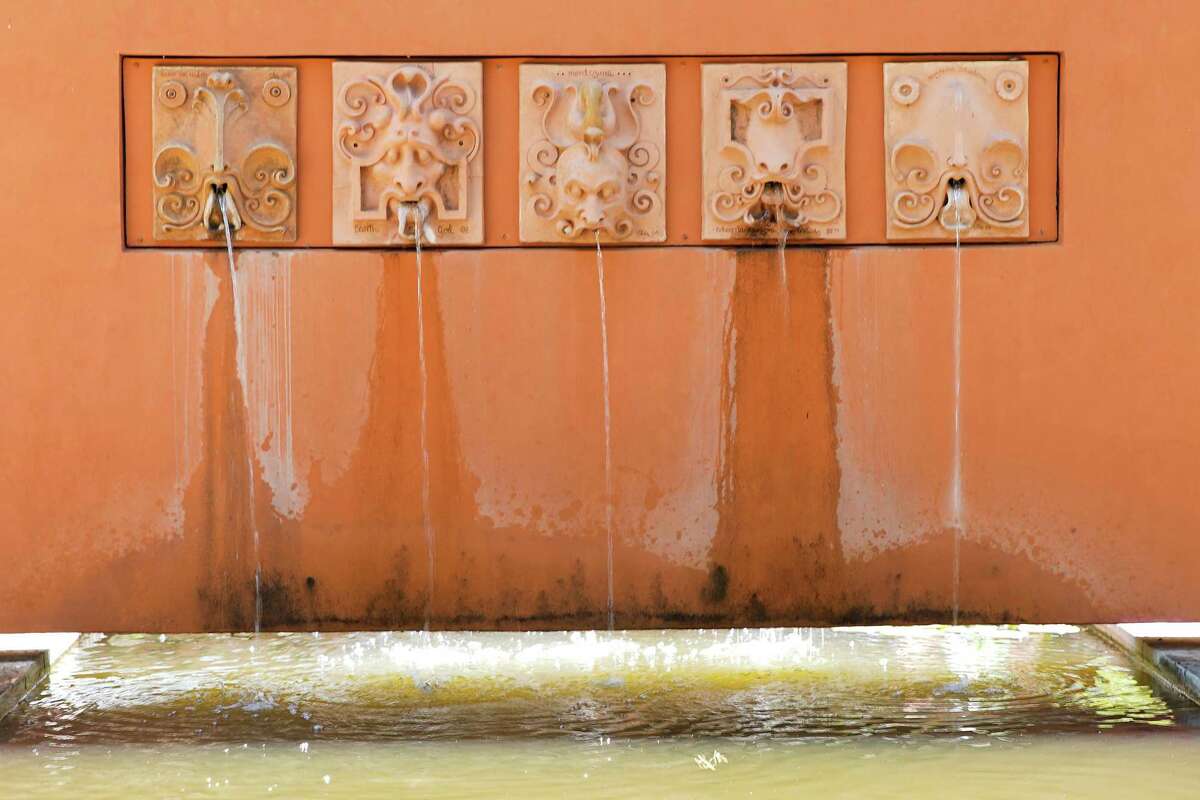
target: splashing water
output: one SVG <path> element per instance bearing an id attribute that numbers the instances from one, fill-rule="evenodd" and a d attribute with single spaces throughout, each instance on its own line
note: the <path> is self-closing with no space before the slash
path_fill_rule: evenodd
<path id="1" fill-rule="evenodd" d="M 697 754 L 694 758 L 694 762 L 702 769 L 712 771 L 716 771 L 719 764 L 727 763 L 728 759 L 718 750 L 714 750 L 712 756 L 708 757 L 703 754 Z"/>
<path id="2" fill-rule="evenodd" d="M 1200 731 L 1190 727 L 1193 712 L 1172 695 L 1159 695 L 1136 664 L 1075 627 L 790 629 L 608 633 L 396 633 L 169 636 L 87 636 L 53 667 L 50 679 L 0 726 L 5 796 L 44 800 L 72 797 L 173 797 L 218 791 L 222 798 L 313 797 L 365 800 L 399 797 L 690 797 L 865 797 L 946 795 L 947 775 L 954 775 L 955 795 L 976 799 L 1073 797 L 1128 800 L 1130 774 L 1147 796 L 1186 797 L 1200 779 Z"/>
<path id="3" fill-rule="evenodd" d="M 614 605 L 614 548 L 613 544 L 614 510 L 611 440 L 611 421 L 608 342 L 604 266 L 600 240 L 600 232 L 595 231 L 597 276 L 598 282 L 603 386 L 604 448 L 605 495 L 605 510 L 607 573 L 607 603 L 608 627 L 610 631 L 614 629 L 615 616 Z"/>
<path id="4" fill-rule="evenodd" d="M 963 497 L 962 492 L 962 440 L 960 423 L 961 409 L 961 371 L 962 367 L 961 350 L 962 321 L 961 226 L 961 203 L 955 197 L 955 240 L 953 281 L 954 297 L 953 330 L 953 367 L 954 401 L 952 467 L 952 517 L 954 536 L 953 546 L 952 603 L 952 623 L 957 626 L 959 611 L 960 561 L 960 548 L 963 521 L 962 516 Z"/>
<path id="5" fill-rule="evenodd" d="M 0 762 L 7 744 L 100 745 L 141 742 L 204 745 L 252 742 L 283 743 L 288 754 L 315 753 L 333 742 L 463 742 L 538 739 L 632 743 L 677 736 L 686 748 L 685 772 L 697 770 L 691 759 L 751 739 L 763 742 L 858 740 L 921 744 L 936 736 L 980 743 L 1053 732 L 1112 733 L 1189 725 L 1196 712 L 1182 700 L 1157 692 L 1138 666 L 1085 631 L 1069 626 L 917 626 L 900 628 L 768 629 L 607 632 L 390 632 L 341 634 L 173 635 L 163 642 L 153 635 L 88 636 L 54 667 L 49 684 L 0 727 Z"/>
<path id="6" fill-rule="evenodd" d="M 431 483 L 427 420 L 428 404 L 428 378 L 426 360 L 425 332 L 423 305 L 422 233 L 425 225 L 425 212 L 419 204 L 414 211 L 417 217 L 414 223 L 416 283 L 416 299 L 418 334 L 418 352 L 420 399 L 419 435 L 422 458 L 422 507 L 423 529 L 427 547 L 427 592 L 424 627 L 426 631 L 430 629 L 435 571 L 435 534 L 431 517 Z M 398 216 L 398 226 L 402 234 L 407 215 L 402 208 Z"/>
<path id="7" fill-rule="evenodd" d="M 225 191 L 219 191 L 218 201 L 223 223 L 234 308 L 235 345 L 237 369 L 242 388 L 243 406 L 247 416 L 245 420 L 246 429 L 248 473 L 247 477 L 249 508 L 255 566 L 254 577 L 255 602 L 254 611 L 254 631 L 257 635 L 261 629 L 262 612 L 260 547 L 256 516 L 254 460 L 249 425 L 248 380 L 243 329 L 244 323 L 239 297 L 240 292 L 232 242 L 232 233 L 227 210 L 227 199 Z"/>

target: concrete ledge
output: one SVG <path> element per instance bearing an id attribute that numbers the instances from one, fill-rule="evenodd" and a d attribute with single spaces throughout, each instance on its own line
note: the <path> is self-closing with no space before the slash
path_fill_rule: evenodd
<path id="1" fill-rule="evenodd" d="M 49 669 L 49 656 L 46 650 L 36 651 L 16 651 L 0 652 L 0 719 L 2 719 L 16 707 L 25 696 L 37 686 L 46 675 Z"/>
<path id="2" fill-rule="evenodd" d="M 1177 693 L 1200 705 L 1200 624 L 1149 623 L 1145 624 L 1107 624 L 1089 626 L 1093 632 L 1140 662 Z"/>
<path id="3" fill-rule="evenodd" d="M 32 691 L 36 688 L 47 675 L 51 665 L 61 657 L 79 638 L 79 633 L 51 633 L 47 634 L 36 634 L 0 635 L 0 721 L 6 716 Z"/>

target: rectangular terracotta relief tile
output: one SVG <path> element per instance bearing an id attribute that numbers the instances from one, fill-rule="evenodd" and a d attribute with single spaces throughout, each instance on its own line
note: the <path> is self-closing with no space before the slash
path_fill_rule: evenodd
<path id="1" fill-rule="evenodd" d="M 786 229 L 789 239 L 845 239 L 845 146 L 846 134 L 847 70 L 846 63 L 716 63 L 703 65 L 702 82 L 703 122 L 703 184 L 702 199 L 703 239 L 714 241 L 779 238 Z"/>
<path id="2" fill-rule="evenodd" d="M 1028 187 L 1028 65 L 1026 61 L 892 62 L 884 65 L 885 142 L 888 239 L 955 239 L 957 234 L 962 238 L 1026 238 L 1029 232 Z"/>
<path id="3" fill-rule="evenodd" d="M 423 244 L 477 244 L 483 242 L 483 106 L 481 62 L 333 62 L 333 242 L 344 245 L 414 245 L 419 224 Z"/>
<path id="4" fill-rule="evenodd" d="M 520 186 L 520 239 L 524 242 L 593 244 L 597 235 L 605 243 L 650 243 L 666 241 L 665 186 L 666 164 L 665 120 L 666 74 L 663 64 L 524 64 L 520 66 L 520 156 L 523 162 Z"/>
<path id="5" fill-rule="evenodd" d="M 293 242 L 296 238 L 296 146 L 297 70 L 289 67 L 161 66 L 153 68 L 152 116 L 154 221 L 153 234 L 157 240 L 190 241 L 223 238 L 223 223 L 215 189 L 225 188 L 235 238 L 241 241 Z"/>

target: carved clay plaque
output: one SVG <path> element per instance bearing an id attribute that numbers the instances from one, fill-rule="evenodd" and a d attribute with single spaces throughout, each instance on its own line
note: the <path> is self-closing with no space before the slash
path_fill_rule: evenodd
<path id="1" fill-rule="evenodd" d="M 352 245 L 415 244 L 419 233 L 423 244 L 474 244 L 483 242 L 482 66 L 480 62 L 377 63 L 369 62 L 334 62 L 333 67 L 333 242 Z"/>
<path id="2" fill-rule="evenodd" d="M 659 242 L 666 240 L 665 194 L 665 67 L 661 64 L 629 64 L 561 65 L 525 64 L 520 67 L 520 151 L 523 158 L 520 191 L 520 237 L 523 242 L 575 242 L 594 245 L 598 233 L 600 242 L 620 243 Z"/>
<path id="3" fill-rule="evenodd" d="M 296 138 L 297 70 L 291 67 L 158 66 L 153 69 L 152 129 L 153 147 L 154 238 L 161 240 L 191 241 L 224 238 L 218 192 L 226 192 L 229 220 L 237 240 L 290 242 L 296 240 Z"/>
<path id="4" fill-rule="evenodd" d="M 846 65 L 842 63 L 753 63 L 749 64 L 705 64 L 702 69 L 703 128 L 703 235 L 706 240 L 777 239 L 786 231 L 789 238 L 845 239 L 845 190 Z"/>
<path id="5" fill-rule="evenodd" d="M 887 225 L 888 239 L 942 239 L 967 238 L 1028 237 L 1028 64 L 1023 61 L 980 61 L 972 62 L 916 62 L 884 64 Z"/>

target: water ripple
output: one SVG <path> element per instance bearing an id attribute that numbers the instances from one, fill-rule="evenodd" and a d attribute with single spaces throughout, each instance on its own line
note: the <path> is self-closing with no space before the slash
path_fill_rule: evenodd
<path id="1" fill-rule="evenodd" d="M 0 728 L 0 742 L 61 745 L 101 743 L 436 740 L 662 738 L 726 738 L 742 741 L 832 740 L 867 737 L 895 740 L 924 737 L 1009 740 L 1032 733 L 1146 729 L 1176 724 L 1176 711 L 1129 662 L 1083 632 L 1067 629 L 978 626 L 966 628 L 686 631 L 623 633 L 479 633 L 273 634 L 256 636 L 100 636 L 88 638 L 57 665 L 48 686 Z"/>

